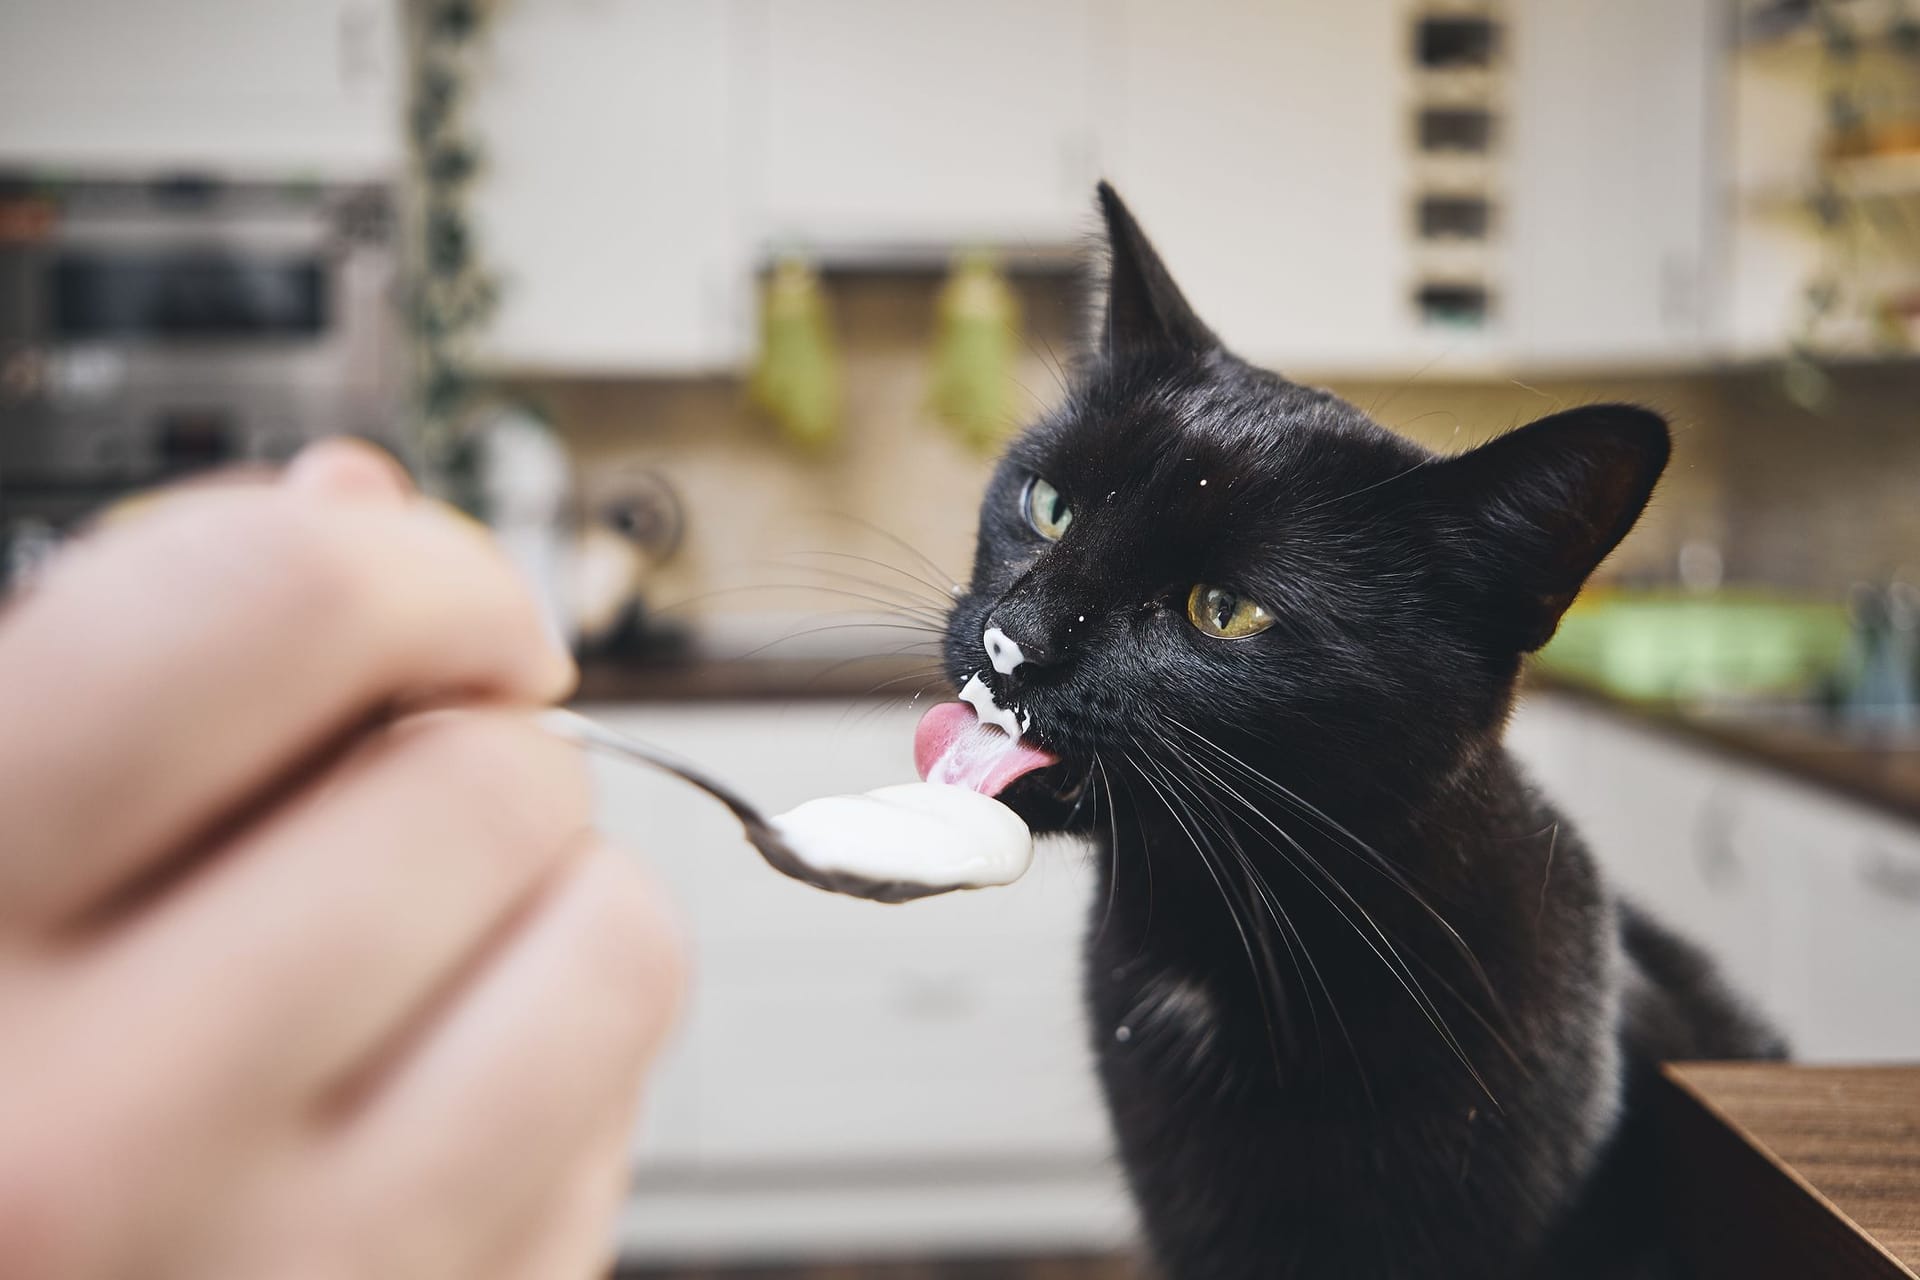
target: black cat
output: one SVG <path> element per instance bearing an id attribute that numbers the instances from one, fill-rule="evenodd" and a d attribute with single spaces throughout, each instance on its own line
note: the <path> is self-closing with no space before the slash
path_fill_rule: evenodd
<path id="1" fill-rule="evenodd" d="M 1543 645 L 1587 576 L 1636 521 L 1669 457 L 1665 422 L 1642 408 L 1599 404 L 1556 414 L 1457 457 L 1439 457 L 1381 427 L 1350 403 L 1250 366 L 1227 351 L 1190 309 L 1126 208 L 1101 186 L 1111 259 L 1099 336 L 1064 405 L 1014 442 L 985 495 L 971 585 L 950 614 L 944 659 L 957 684 L 976 677 L 1058 762 L 1016 779 L 1001 796 L 1040 830 L 1078 832 L 1097 842 L 1102 873 L 1087 949 L 1087 999 L 1110 1114 L 1153 1257 L 1172 1280 L 1356 1277 L 1590 1277 L 1664 1274 L 1645 1092 L 1662 1059 L 1779 1056 L 1782 1042 L 1728 994 L 1703 956 L 1615 897 L 1574 830 L 1526 781 L 1501 744 L 1523 655 Z"/>

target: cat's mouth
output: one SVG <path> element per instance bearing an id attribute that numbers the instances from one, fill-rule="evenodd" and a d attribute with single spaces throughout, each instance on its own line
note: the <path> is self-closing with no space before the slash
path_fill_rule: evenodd
<path id="1" fill-rule="evenodd" d="M 1031 728 L 1031 719 L 1010 708 L 1001 708 L 977 674 L 962 689 L 962 701 L 937 704 L 922 717 L 915 732 L 915 763 L 920 776 L 927 781 L 963 787 L 996 797 L 1021 778 L 1061 763 L 1057 755 L 1022 737 Z"/>

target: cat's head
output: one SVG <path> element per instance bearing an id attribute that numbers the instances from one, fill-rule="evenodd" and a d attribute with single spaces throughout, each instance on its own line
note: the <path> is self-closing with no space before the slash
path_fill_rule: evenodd
<path id="1" fill-rule="evenodd" d="M 1587 576 L 1635 522 L 1668 458 L 1668 432 L 1658 415 L 1626 405 L 1595 405 L 1558 413 L 1456 457 L 1441 457 L 1382 427 L 1344 400 L 1252 367 L 1226 350 L 1186 302 L 1128 210 L 1101 185 L 1110 261 L 1097 337 L 1065 403 L 1015 440 L 990 481 L 981 509 L 972 579 L 950 614 L 943 657 L 957 688 L 974 682 L 1058 763 L 1005 782 L 1003 798 L 1044 829 L 1068 824 L 1068 799 L 1096 771 L 1139 779 L 1142 761 L 1177 753 L 1226 777 L 1231 766 L 1197 741 L 1257 762 L 1261 771 L 1313 798 L 1331 787 L 1398 789 L 1436 778 L 1498 735 L 1522 655 L 1545 643 Z M 940 717 L 928 717 L 922 764 L 943 742 Z"/>

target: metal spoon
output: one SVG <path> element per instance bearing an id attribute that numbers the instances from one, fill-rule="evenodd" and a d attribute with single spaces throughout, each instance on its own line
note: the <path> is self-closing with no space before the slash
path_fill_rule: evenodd
<path id="1" fill-rule="evenodd" d="M 816 868 L 801 858 L 756 806 L 725 785 L 655 747 L 609 729 L 591 719 L 571 711 L 556 708 L 540 713 L 539 722 L 546 730 L 582 748 L 645 765 L 688 783 L 722 803 L 740 822 L 747 838 L 769 866 L 785 876 L 825 891 L 887 903 L 898 903 L 946 892 L 949 887 L 897 880 L 876 880 L 847 873 Z"/>

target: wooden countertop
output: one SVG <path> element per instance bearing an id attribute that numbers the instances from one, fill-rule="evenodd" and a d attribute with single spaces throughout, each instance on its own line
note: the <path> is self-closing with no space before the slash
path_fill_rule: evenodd
<path id="1" fill-rule="evenodd" d="M 1600 711 L 1653 731 L 1681 738 L 1702 748 L 1826 788 L 1909 821 L 1920 823 L 1920 749 L 1879 747 L 1838 737 L 1812 728 L 1707 718 L 1680 705 L 1629 702 L 1534 667 L 1527 675 L 1527 688 L 1576 699 Z M 825 659 L 710 659 L 697 656 L 638 665 L 585 661 L 575 703 L 651 701 L 776 700 L 947 697 L 953 692 L 931 658 L 879 656 Z"/>
<path id="2" fill-rule="evenodd" d="M 1666 1194 L 1674 1230 L 1700 1276 L 1920 1277 L 1920 1066 L 1816 1067 L 1779 1063 L 1668 1064 Z"/>

